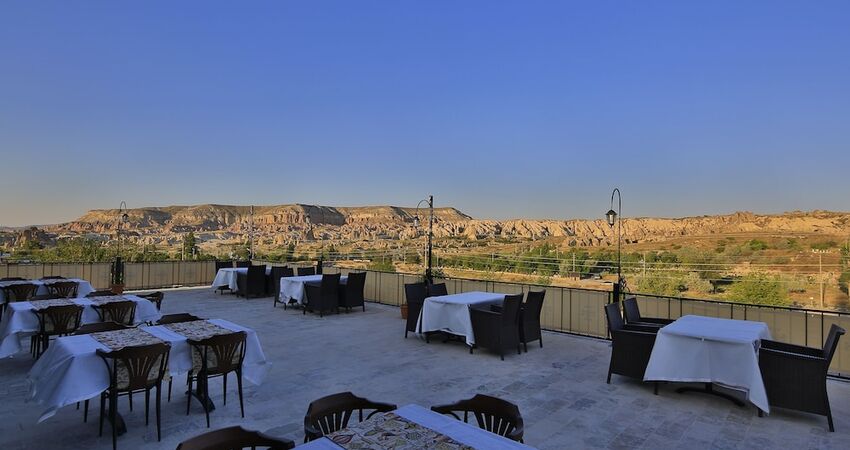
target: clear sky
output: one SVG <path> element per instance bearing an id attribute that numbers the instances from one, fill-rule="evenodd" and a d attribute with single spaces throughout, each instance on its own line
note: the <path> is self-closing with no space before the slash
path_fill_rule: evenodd
<path id="1" fill-rule="evenodd" d="M 380 1 L 81 1 L 40 2 L 7 0 L 0 3 L 0 224 L 14 225 L 68 221 L 93 208 L 116 208 L 123 199 L 132 207 L 196 203 L 271 204 L 300 202 L 333 205 L 413 205 L 432 192 L 438 206 L 452 205 L 478 218 L 599 218 L 607 209 L 612 188 L 619 185 L 624 195 L 624 216 L 685 216 L 749 210 L 759 212 L 819 209 L 850 210 L 850 2 L 844 1 Z"/>

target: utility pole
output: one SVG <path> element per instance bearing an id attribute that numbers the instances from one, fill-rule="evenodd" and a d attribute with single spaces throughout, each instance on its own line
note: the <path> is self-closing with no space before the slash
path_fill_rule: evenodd
<path id="1" fill-rule="evenodd" d="M 819 258 L 819 275 L 820 297 L 820 305 L 822 309 L 825 307 L 825 290 L 823 274 L 822 267 L 822 254 L 830 252 L 827 250 L 821 250 L 813 249 L 812 251 L 818 254 Z"/>
<path id="2" fill-rule="evenodd" d="M 254 257 L 253 223 L 254 219 L 254 207 L 252 204 L 250 207 L 249 236 L 249 240 L 250 244 L 249 253 L 249 260 L 252 261 Z"/>

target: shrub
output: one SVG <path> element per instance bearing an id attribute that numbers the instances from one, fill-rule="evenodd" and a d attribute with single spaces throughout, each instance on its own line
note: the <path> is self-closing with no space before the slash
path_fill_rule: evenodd
<path id="1" fill-rule="evenodd" d="M 789 303 L 788 293 L 785 285 L 782 281 L 779 276 L 758 272 L 753 272 L 743 277 L 732 284 L 728 290 L 729 298 L 736 301 L 761 305 L 782 306 L 787 306 Z"/>

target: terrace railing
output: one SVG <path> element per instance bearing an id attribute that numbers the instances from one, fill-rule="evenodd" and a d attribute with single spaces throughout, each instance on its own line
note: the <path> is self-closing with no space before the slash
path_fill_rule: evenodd
<path id="1" fill-rule="evenodd" d="M 832 323 L 850 330 L 850 313 L 725 302 L 677 297 L 669 297 L 635 293 L 630 295 L 637 297 L 642 313 L 647 316 L 675 319 L 684 315 L 693 314 L 722 318 L 761 321 L 767 323 L 775 340 L 813 347 L 821 347 Z M 603 306 L 613 300 L 612 293 L 608 291 L 458 278 L 447 278 L 439 281 L 445 282 L 449 293 L 475 291 L 498 292 L 510 294 L 546 289 L 546 295 L 541 320 L 542 327 L 548 330 L 606 339 L 608 335 Z M 215 264 L 211 261 L 175 261 L 159 262 L 127 263 L 125 269 L 125 290 L 155 289 L 182 286 L 210 286 L 215 275 Z M 45 263 L 41 264 L 0 264 L 0 277 L 17 276 L 28 278 L 56 275 L 86 279 L 97 289 L 107 289 L 110 283 L 110 263 Z M 367 299 L 387 305 L 400 306 L 404 301 L 404 284 L 420 281 L 422 275 L 391 272 L 368 271 L 364 293 Z M 842 339 L 832 362 L 831 371 L 836 375 L 844 377 L 850 376 L 850 339 Z M 349 269 L 325 268 L 326 273 L 349 273 Z"/>

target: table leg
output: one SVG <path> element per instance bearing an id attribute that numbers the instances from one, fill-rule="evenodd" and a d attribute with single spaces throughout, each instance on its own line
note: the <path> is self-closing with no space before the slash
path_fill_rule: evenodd
<path id="1" fill-rule="evenodd" d="M 728 400 L 740 407 L 745 406 L 744 402 L 740 400 L 729 394 L 721 392 L 714 390 L 712 383 L 705 383 L 703 388 L 689 387 L 681 387 L 676 390 L 677 393 L 694 392 L 708 394 L 723 398 Z"/>
<path id="2" fill-rule="evenodd" d="M 126 424 L 121 414 L 116 409 L 115 416 L 115 422 L 110 425 L 115 428 L 117 436 L 120 436 L 126 433 L 127 429 Z M 106 418 L 112 423 L 112 415 L 107 413 Z"/>
<path id="3" fill-rule="evenodd" d="M 196 398 L 201 404 L 203 408 L 207 411 L 211 412 L 215 410 L 215 406 L 213 401 L 205 395 L 203 390 L 201 386 L 201 382 L 202 381 L 198 380 L 195 391 L 189 392 L 187 394 Z"/>

